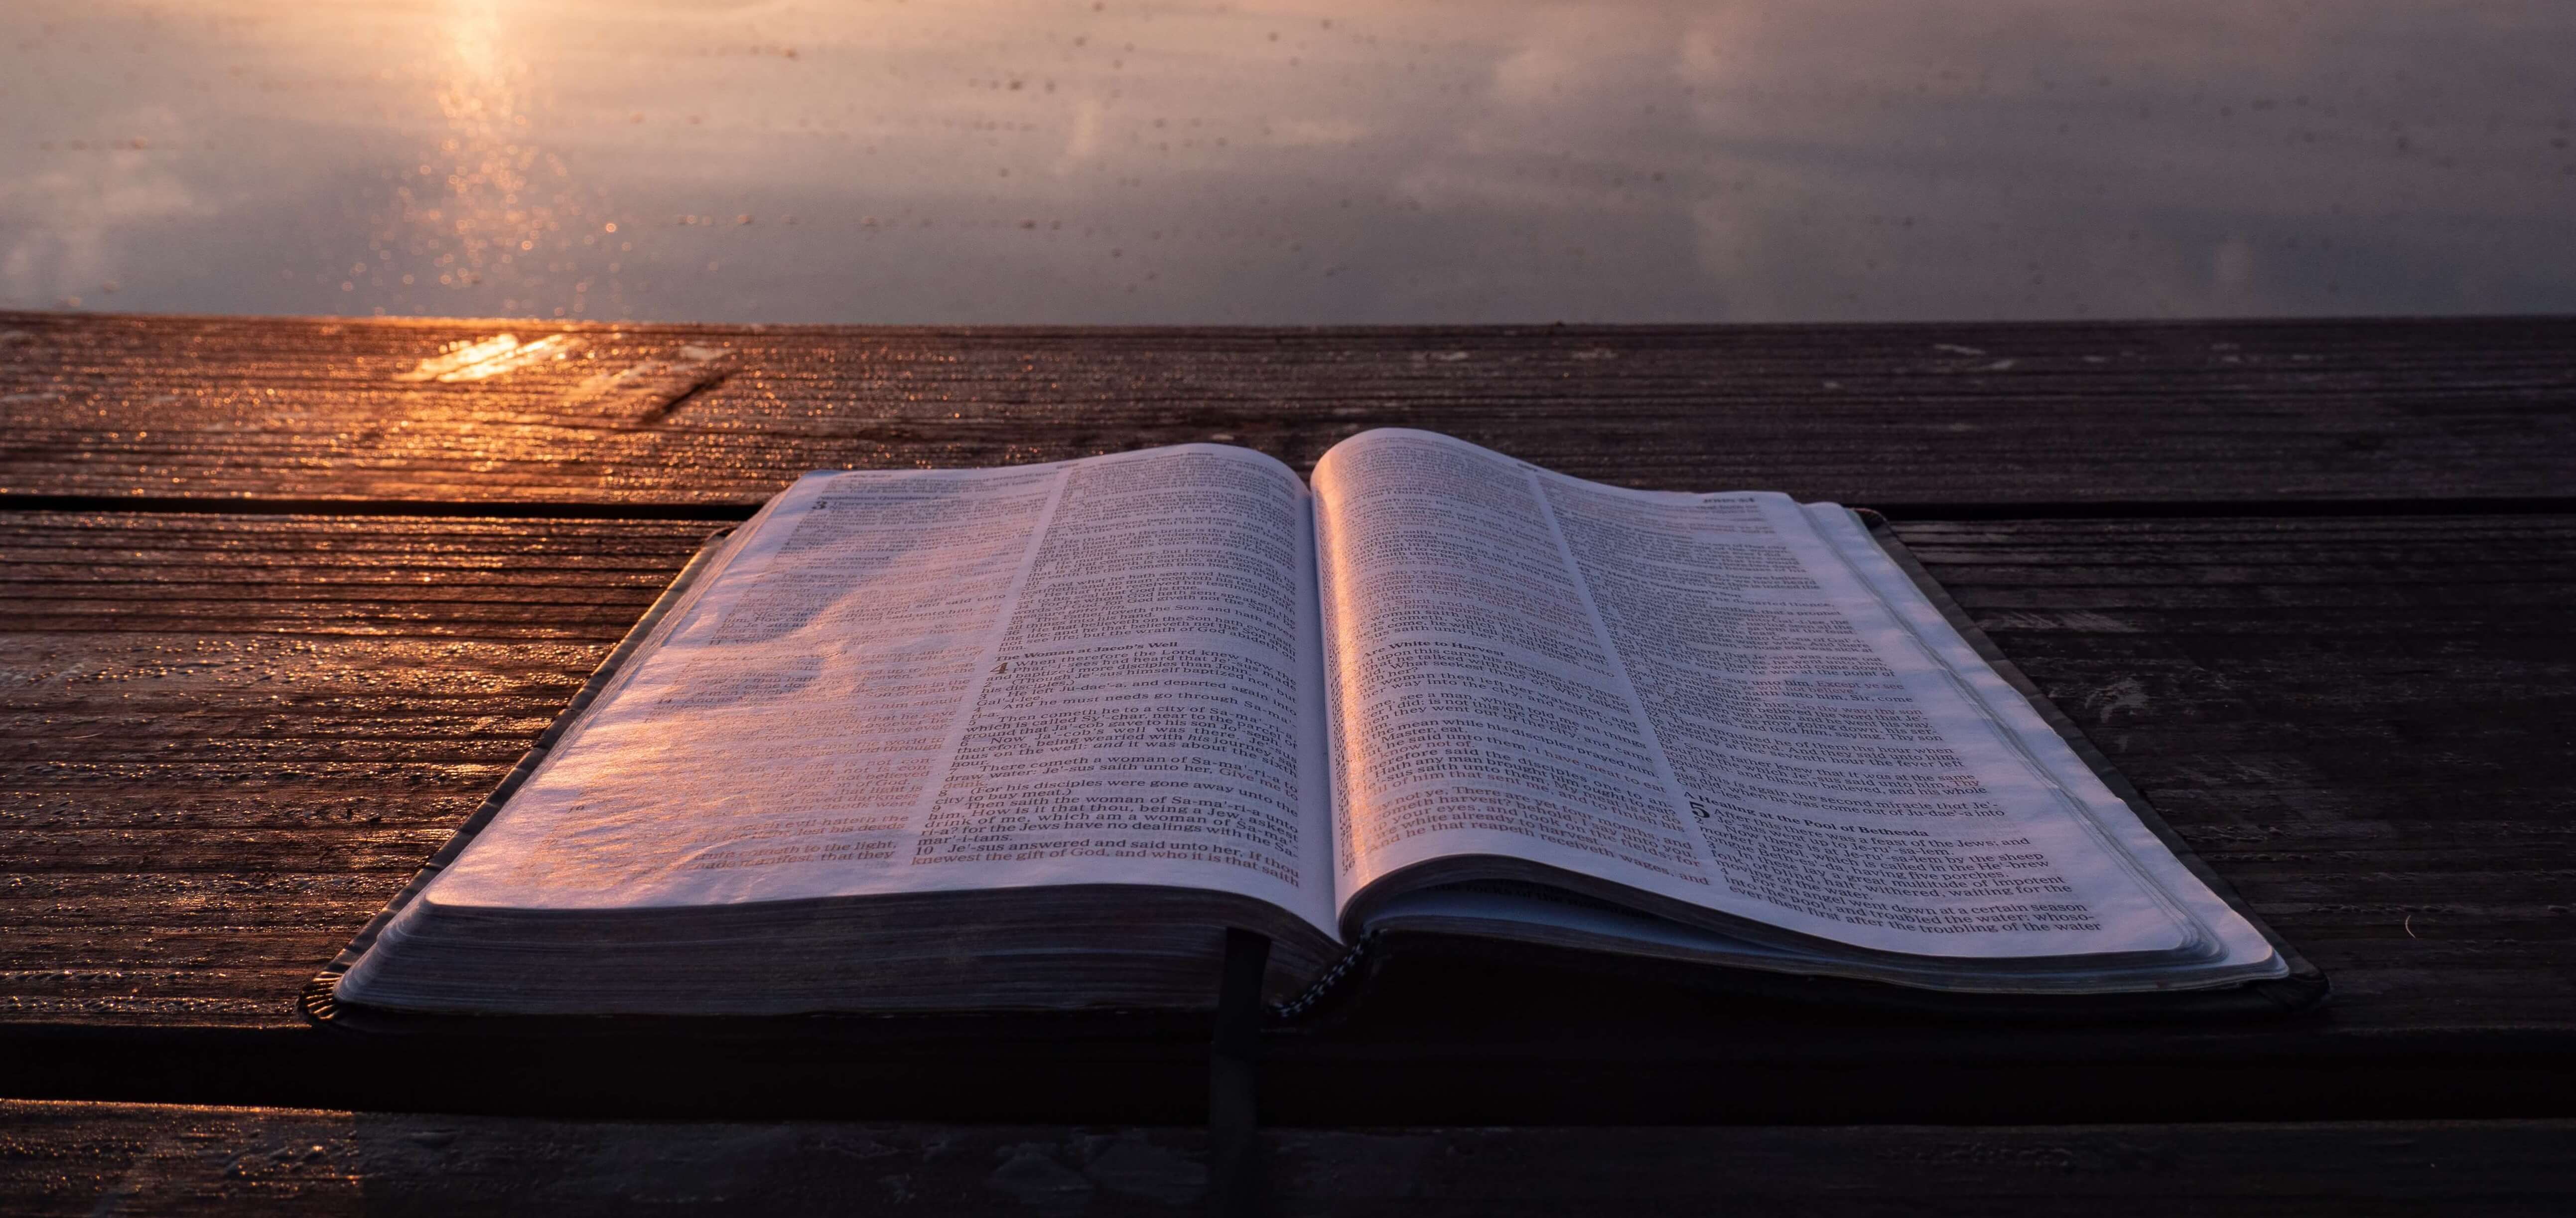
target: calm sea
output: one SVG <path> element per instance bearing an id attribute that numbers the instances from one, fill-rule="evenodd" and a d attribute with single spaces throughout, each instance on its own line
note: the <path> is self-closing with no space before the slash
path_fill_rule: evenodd
<path id="1" fill-rule="evenodd" d="M 571 0 L 8 0 L 0 45 L 0 306 L 221 313 L 501 315 L 754 321 L 1229 323 L 1922 319 L 2568 311 L 2576 298 L 2576 3 L 2424 0 L 2042 0 L 1478 3 Z"/>

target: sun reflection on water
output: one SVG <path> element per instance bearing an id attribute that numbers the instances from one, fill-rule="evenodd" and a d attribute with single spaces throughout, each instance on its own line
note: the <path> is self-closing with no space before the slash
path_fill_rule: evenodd
<path id="1" fill-rule="evenodd" d="M 731 321 L 1211 323 L 1786 320 L 2554 311 L 2576 306 L 2576 6 L 2554 0 L 2134 0 L 1955 0 L 1912 6 L 1869 0 L 1488 0 L 1390 5 L 1357 0 L 463 0 L 5 0 L 0 78 L 0 307 Z"/>
<path id="2" fill-rule="evenodd" d="M 614 268 L 605 276 L 590 273 L 600 236 L 589 218 L 604 211 L 596 190 L 579 188 L 563 157 L 536 140 L 534 74 L 514 30 L 517 5 L 506 0 L 445 0 L 441 14 L 444 72 L 431 87 L 445 132 L 395 188 L 375 244 L 381 258 L 399 258 L 407 265 L 401 283 L 460 288 L 491 284 L 502 289 L 501 310 L 579 317 L 589 312 L 595 288 L 613 305 L 616 295 Z"/>

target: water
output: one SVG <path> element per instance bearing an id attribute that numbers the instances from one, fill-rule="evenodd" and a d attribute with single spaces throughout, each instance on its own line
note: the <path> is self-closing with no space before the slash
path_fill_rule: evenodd
<path id="1" fill-rule="evenodd" d="M 2385 0 L 2066 3 L 2062 0 L 1198 4 L 893 0 L 824 4 L 662 0 L 10 1 L 0 34 L 0 306 L 134 311 L 866 322 L 1256 323 L 1924 319 L 2576 310 L 2576 5 Z"/>

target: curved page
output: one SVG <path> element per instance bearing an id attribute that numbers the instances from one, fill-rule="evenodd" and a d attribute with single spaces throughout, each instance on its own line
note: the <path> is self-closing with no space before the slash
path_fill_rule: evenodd
<path id="1" fill-rule="evenodd" d="M 800 480 L 747 528 L 735 551 L 416 906 L 605 910 L 1057 884 L 1151 884 L 1242 893 L 1271 901 L 1331 934 L 1310 558 L 1306 491 L 1289 470 L 1258 452 L 1218 446 L 1188 446 L 999 470 L 818 473 Z"/>
<path id="2" fill-rule="evenodd" d="M 1536 862 L 1708 910 L 1868 950 L 1986 959 L 2081 955 L 2215 956 L 2217 936 L 2143 874 L 2051 776 L 2032 761 L 1784 495 L 1644 493 L 1587 483 L 1431 433 L 1379 430 L 1344 441 L 1319 462 L 1314 481 L 1336 769 L 1337 888 L 1345 905 L 1372 882 L 1418 864 L 1477 855 Z"/>

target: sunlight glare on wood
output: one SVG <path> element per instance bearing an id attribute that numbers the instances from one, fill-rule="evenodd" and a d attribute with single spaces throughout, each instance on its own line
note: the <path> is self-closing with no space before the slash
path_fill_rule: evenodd
<path id="1" fill-rule="evenodd" d="M 423 381 L 442 379 L 459 370 L 506 354 L 517 349 L 520 343 L 514 334 L 504 333 L 480 340 L 450 344 L 438 354 L 421 360 L 411 371 L 397 375 L 396 380 Z"/>
<path id="2" fill-rule="evenodd" d="M 578 340 L 570 334 L 555 334 L 523 345 L 514 334 L 504 333 L 483 340 L 453 344 L 438 354 L 421 360 L 410 371 L 396 375 L 396 380 L 409 381 L 467 382 L 491 379 L 548 358 L 562 358 L 578 347 Z"/>

